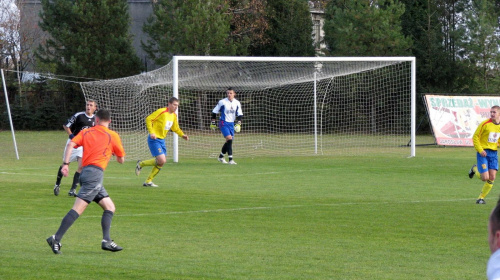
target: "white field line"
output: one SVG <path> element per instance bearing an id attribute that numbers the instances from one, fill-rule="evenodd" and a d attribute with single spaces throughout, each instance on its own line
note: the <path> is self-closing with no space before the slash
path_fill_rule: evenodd
<path id="1" fill-rule="evenodd" d="M 324 171 L 337 171 L 345 169 L 341 167 L 336 167 L 332 168 L 313 169 L 293 170 L 284 170 L 263 172 L 247 173 L 241 173 L 237 176 L 242 177 L 250 177 L 262 175 L 269 175 L 287 173 L 319 172 Z M 14 169 L 11 171 L 0 171 L 0 175 L 12 175 L 31 176 L 35 175 L 38 177 L 56 177 L 56 172 L 52 172 L 55 174 L 39 173 L 34 173 L 32 172 L 26 173 L 22 171 L 27 170 L 38 170 L 36 169 L 24 169 L 16 172 Z M 135 175 L 131 176 L 119 176 L 121 177 L 107 176 L 105 173 L 104 178 L 107 179 L 130 180 L 138 178 Z M 217 174 L 218 177 L 232 177 L 235 175 L 231 173 L 225 173 L 221 174 Z M 373 170 L 386 169 L 386 167 L 370 167 L 363 170 Z M 192 175 L 203 175 L 198 173 Z M 133 174 L 133 169 L 129 172 Z M 70 173 L 73 173 L 73 170 L 70 170 Z M 72 177 L 72 174 L 67 177 Z"/>
<path id="2" fill-rule="evenodd" d="M 343 203 L 321 204 L 297 205 L 267 206 L 246 207 L 238 208 L 216 209 L 195 210 L 185 211 L 174 211 L 160 212 L 142 213 L 120 214 L 115 214 L 115 217 L 132 217 L 155 216 L 180 215 L 195 214 L 225 213 L 243 211 L 252 211 L 275 210 L 294 208 L 319 207 L 334 207 L 347 206 L 370 205 L 406 204 L 432 203 L 441 202 L 449 202 L 470 201 L 472 198 L 465 198 L 461 199 L 452 199 L 430 200 L 401 201 L 395 202 L 391 201 L 383 202 L 347 202 Z M 64 216 L 59 216 L 57 217 L 26 217 L 16 218 L 0 217 L 0 221 L 4 222 L 25 220 L 61 220 Z M 101 215 L 84 215 L 78 218 L 80 219 L 93 218 L 101 218 Z"/>
<path id="3" fill-rule="evenodd" d="M 330 168 L 320 169 L 296 170 L 288 170 L 263 172 L 251 173 L 244 173 L 237 175 L 241 177 L 247 176 L 251 176 L 268 175 L 284 173 L 295 173 L 306 172 L 321 171 L 325 171 L 338 170 L 336 167 L 335 169 Z M 35 173 L 31 172 L 27 173 L 22 172 L 16 172 L 0 171 L 0 175 L 7 175 L 26 176 L 49 177 L 56 177 L 56 171 L 54 174 L 40 173 Z M 119 176 L 121 177 L 108 176 L 107 177 L 105 173 L 104 179 L 114 179 L 129 180 L 136 179 L 138 176 Z M 233 177 L 235 174 L 226 173 L 224 174 L 217 174 L 218 177 L 222 177 L 229 176 Z M 72 178 L 72 175 L 67 176 Z M 192 174 L 195 175 L 200 175 L 198 174 Z M 130 172 L 133 173 L 133 171 Z"/>

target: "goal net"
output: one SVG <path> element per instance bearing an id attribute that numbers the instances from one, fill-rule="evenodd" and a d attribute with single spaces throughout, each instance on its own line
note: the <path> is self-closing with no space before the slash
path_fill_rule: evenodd
<path id="1" fill-rule="evenodd" d="M 169 132 L 166 141 L 169 155 L 176 157 L 217 158 L 224 141 L 220 132 L 210 130 L 211 112 L 219 100 L 226 97 L 225 91 L 229 86 L 236 90 L 236 98 L 241 102 L 243 113 L 242 131 L 236 135 L 233 144 L 233 152 L 236 158 L 267 156 L 358 155 L 372 153 L 392 153 L 407 156 L 415 156 L 415 59 L 406 57 L 387 57 L 331 58 L 311 57 L 307 58 L 263 57 L 208 57 L 176 56 L 168 65 L 151 72 L 119 79 L 81 83 L 85 98 L 96 100 L 100 107 L 111 110 L 113 120 L 110 127 L 120 133 L 129 159 L 142 159 L 150 157 L 146 141 L 148 135 L 145 124 L 145 118 L 156 109 L 167 106 L 168 97 L 175 96 L 180 100 L 178 116 L 181 129 L 190 136 L 190 141 L 179 140 L 175 133 Z"/>

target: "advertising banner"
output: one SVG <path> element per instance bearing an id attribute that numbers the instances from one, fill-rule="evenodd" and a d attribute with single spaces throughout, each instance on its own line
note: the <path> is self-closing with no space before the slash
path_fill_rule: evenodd
<path id="1" fill-rule="evenodd" d="M 433 95 L 425 95 L 425 99 L 431 125 L 438 145 L 459 146 L 473 146 L 472 137 L 478 125 L 484 120 L 490 117 L 490 108 L 495 105 L 500 105 L 500 97 L 484 96 L 455 96 Z"/>

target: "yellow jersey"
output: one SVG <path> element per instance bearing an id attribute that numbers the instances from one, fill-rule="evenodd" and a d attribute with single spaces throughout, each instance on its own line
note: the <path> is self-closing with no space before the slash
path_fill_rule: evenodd
<path id="1" fill-rule="evenodd" d="M 498 146 L 500 135 L 500 124 L 495 124 L 491 119 L 487 119 L 480 124 L 477 128 L 473 136 L 473 143 L 475 148 L 478 153 L 481 153 L 485 149 L 494 150 L 496 151 Z"/>
<path id="2" fill-rule="evenodd" d="M 175 112 L 169 112 L 168 107 L 164 108 L 160 108 L 151 114 L 146 118 L 146 126 L 149 134 L 155 134 L 157 138 L 164 139 L 167 135 L 168 131 L 170 130 L 176 133 L 181 137 L 184 135 L 183 131 L 180 129 L 177 116 Z"/>

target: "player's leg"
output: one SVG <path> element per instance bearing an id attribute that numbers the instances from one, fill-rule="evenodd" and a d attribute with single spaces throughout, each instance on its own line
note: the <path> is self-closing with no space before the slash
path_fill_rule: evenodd
<path id="1" fill-rule="evenodd" d="M 55 185 L 54 186 L 53 191 L 55 196 L 58 196 L 60 191 L 60 185 L 63 175 L 61 171 L 62 167 L 62 165 L 61 165 L 58 170 L 56 181 Z"/>
<path id="2" fill-rule="evenodd" d="M 481 192 L 476 201 L 477 204 L 485 204 L 483 192 L 488 192 L 491 188 L 491 184 L 489 182 L 488 184 L 489 177 L 488 166 L 488 162 L 487 157 L 483 157 L 478 153 L 476 153 L 477 161 L 477 172 L 480 176 L 480 178 L 484 183 Z"/>
<path id="3" fill-rule="evenodd" d="M 479 179 L 481 179 L 481 177 L 480 172 L 479 172 L 476 164 L 473 164 L 468 173 L 469 178 L 471 179 L 475 177 Z"/>
<path id="4" fill-rule="evenodd" d="M 78 218 L 79 218 L 80 214 L 74 210 L 75 204 L 74 206 L 65 216 L 62 220 L 60 226 L 55 234 L 46 239 L 48 240 L 47 241 L 52 250 L 55 254 L 60 254 L 61 244 L 60 242 L 64 235 L 67 231 Z M 75 199 L 79 200 L 84 203 L 86 203 L 86 202 L 78 198 Z"/>
<path id="5" fill-rule="evenodd" d="M 137 161 L 135 171 L 136 175 L 139 176 L 141 171 L 142 167 L 149 166 L 155 166 L 156 164 L 156 159 L 154 155 L 157 151 L 158 148 L 156 144 L 156 141 L 148 136 L 147 139 L 148 147 L 150 151 L 153 156 L 153 158 L 146 160 L 143 161 L 139 160 Z"/>
<path id="6" fill-rule="evenodd" d="M 112 200 L 108 197 L 106 197 L 99 201 L 99 203 L 98 203 L 104 211 L 103 212 L 101 220 L 101 224 L 103 235 L 103 240 L 110 241 L 111 241 L 110 232 L 111 225 L 115 210 L 115 206 Z"/>
<path id="7" fill-rule="evenodd" d="M 233 159 L 233 150 L 232 146 L 234 137 L 234 123 L 230 123 L 226 126 L 228 126 L 229 134 L 227 137 L 226 135 L 227 151 L 229 162 L 227 163 L 232 164 L 236 164 L 236 163 Z"/>
<path id="8" fill-rule="evenodd" d="M 152 158 L 151 159 L 138 162 L 138 164 L 141 168 L 147 166 L 155 166 L 156 164 L 156 157 Z"/>
<path id="9" fill-rule="evenodd" d="M 487 156 L 482 158 L 480 166 L 478 164 L 478 170 L 481 175 L 481 179 L 485 182 L 483 186 L 480 194 L 476 202 L 476 203 L 481 204 L 485 204 L 484 200 L 492 188 L 496 175 L 498 168 L 498 159 L 496 151 L 487 151 Z"/>
<path id="10" fill-rule="evenodd" d="M 156 187 L 159 185 L 154 184 L 152 181 L 161 170 L 162 166 L 166 163 L 166 156 L 165 154 L 161 154 L 161 155 L 156 156 L 156 165 L 154 165 L 148 177 L 143 185 L 143 186 L 152 187 Z"/>
<path id="11" fill-rule="evenodd" d="M 233 142 L 233 138 L 229 139 L 228 139 L 226 143 L 228 144 L 227 149 L 228 156 L 229 162 L 227 163 L 232 164 L 236 164 L 236 163 L 233 159 L 233 151 L 232 146 Z"/>
<path id="12" fill-rule="evenodd" d="M 102 231 L 103 235 L 103 239 L 101 243 L 101 249 L 115 252 L 117 251 L 121 251 L 123 248 L 119 246 L 111 239 L 110 235 L 110 231 L 111 225 L 115 210 L 115 206 L 114 203 L 107 193 L 103 186 L 99 194 L 94 201 L 96 201 L 101 207 L 104 210 L 102 215 L 101 222 Z"/>
<path id="13" fill-rule="evenodd" d="M 60 242 L 67 231 L 79 217 L 84 211 L 89 203 L 77 197 L 74 204 L 72 209 L 68 212 L 62 220 L 60 226 L 55 234 L 47 239 L 47 241 L 51 247 L 54 253 L 59 254 L 61 246 Z"/>
<path id="14" fill-rule="evenodd" d="M 60 191 L 60 186 L 63 175 L 61 172 L 62 166 L 63 165 L 61 165 L 58 170 L 56 181 L 55 185 L 54 186 L 53 191 L 55 196 L 59 196 L 58 195 Z M 62 160 L 64 163 L 65 157 L 64 159 L 65 156 L 67 144 L 69 143 L 70 139 L 68 139 L 63 153 Z"/>
<path id="15" fill-rule="evenodd" d="M 225 154 L 228 152 L 229 147 L 228 138 L 231 139 L 232 139 L 231 133 L 228 124 L 225 122 L 221 122 L 219 126 L 220 128 L 220 130 L 225 139 L 225 142 L 223 146 L 222 147 L 221 152 L 218 158 L 218 161 L 224 164 L 225 164 L 229 163 L 224 159 Z"/>
<path id="16" fill-rule="evenodd" d="M 111 225 L 115 210 L 115 206 L 113 202 L 106 192 L 105 196 L 101 199 L 96 197 L 97 202 L 101 207 L 104 211 L 102 215 L 101 221 L 101 225 L 103 234 L 103 239 L 101 243 L 101 248 L 104 250 L 113 251 L 111 252 L 121 251 L 123 248 L 119 246 L 111 239 L 110 235 L 110 231 Z M 100 192 L 99 197 L 103 196 Z M 103 189 L 104 193 L 105 191 L 104 187 Z"/>
<path id="17" fill-rule="evenodd" d="M 157 164 L 157 160 L 156 155 L 163 153 L 163 150 L 161 146 L 157 143 L 156 139 L 150 139 L 150 137 L 148 137 L 147 144 L 148 142 L 148 147 L 150 151 L 153 156 L 153 158 L 146 160 L 140 161 L 142 160 L 138 160 L 136 166 L 136 175 L 139 175 L 141 168 L 147 166 L 156 166 Z"/>
<path id="18" fill-rule="evenodd" d="M 83 147 L 80 147 L 72 149 L 69 162 L 76 162 L 78 165 L 77 171 L 75 171 L 75 173 L 73 177 L 73 180 L 72 185 L 68 193 L 69 196 L 73 196 L 76 197 L 76 193 L 75 191 L 79 183 L 80 176 L 82 168 Z"/>
<path id="19" fill-rule="evenodd" d="M 103 171 L 101 169 L 93 167 L 87 167 L 82 170 L 81 178 L 81 188 L 72 208 L 65 216 L 61 222 L 61 224 L 56 234 L 48 238 L 47 241 L 51 247 L 53 252 L 59 254 L 59 250 L 61 245 L 60 242 L 66 232 L 85 210 L 90 202 L 95 198 L 102 186 Z"/>
<path id="20" fill-rule="evenodd" d="M 81 157 L 77 157 L 78 168 L 74 175 L 73 180 L 73 182 L 70 190 L 68 193 L 69 196 L 73 196 L 76 197 L 76 189 L 78 185 L 80 182 L 80 177 L 82 170 L 82 159 Z"/>
<path id="21" fill-rule="evenodd" d="M 166 148 L 164 139 L 148 139 L 148 144 L 151 152 L 154 157 L 154 162 L 153 167 L 147 179 L 143 184 L 143 186 L 150 187 L 156 187 L 159 185 L 154 184 L 152 181 L 154 178 L 160 171 L 162 167 L 166 162 Z M 149 159 L 148 165 L 152 163 Z"/>

